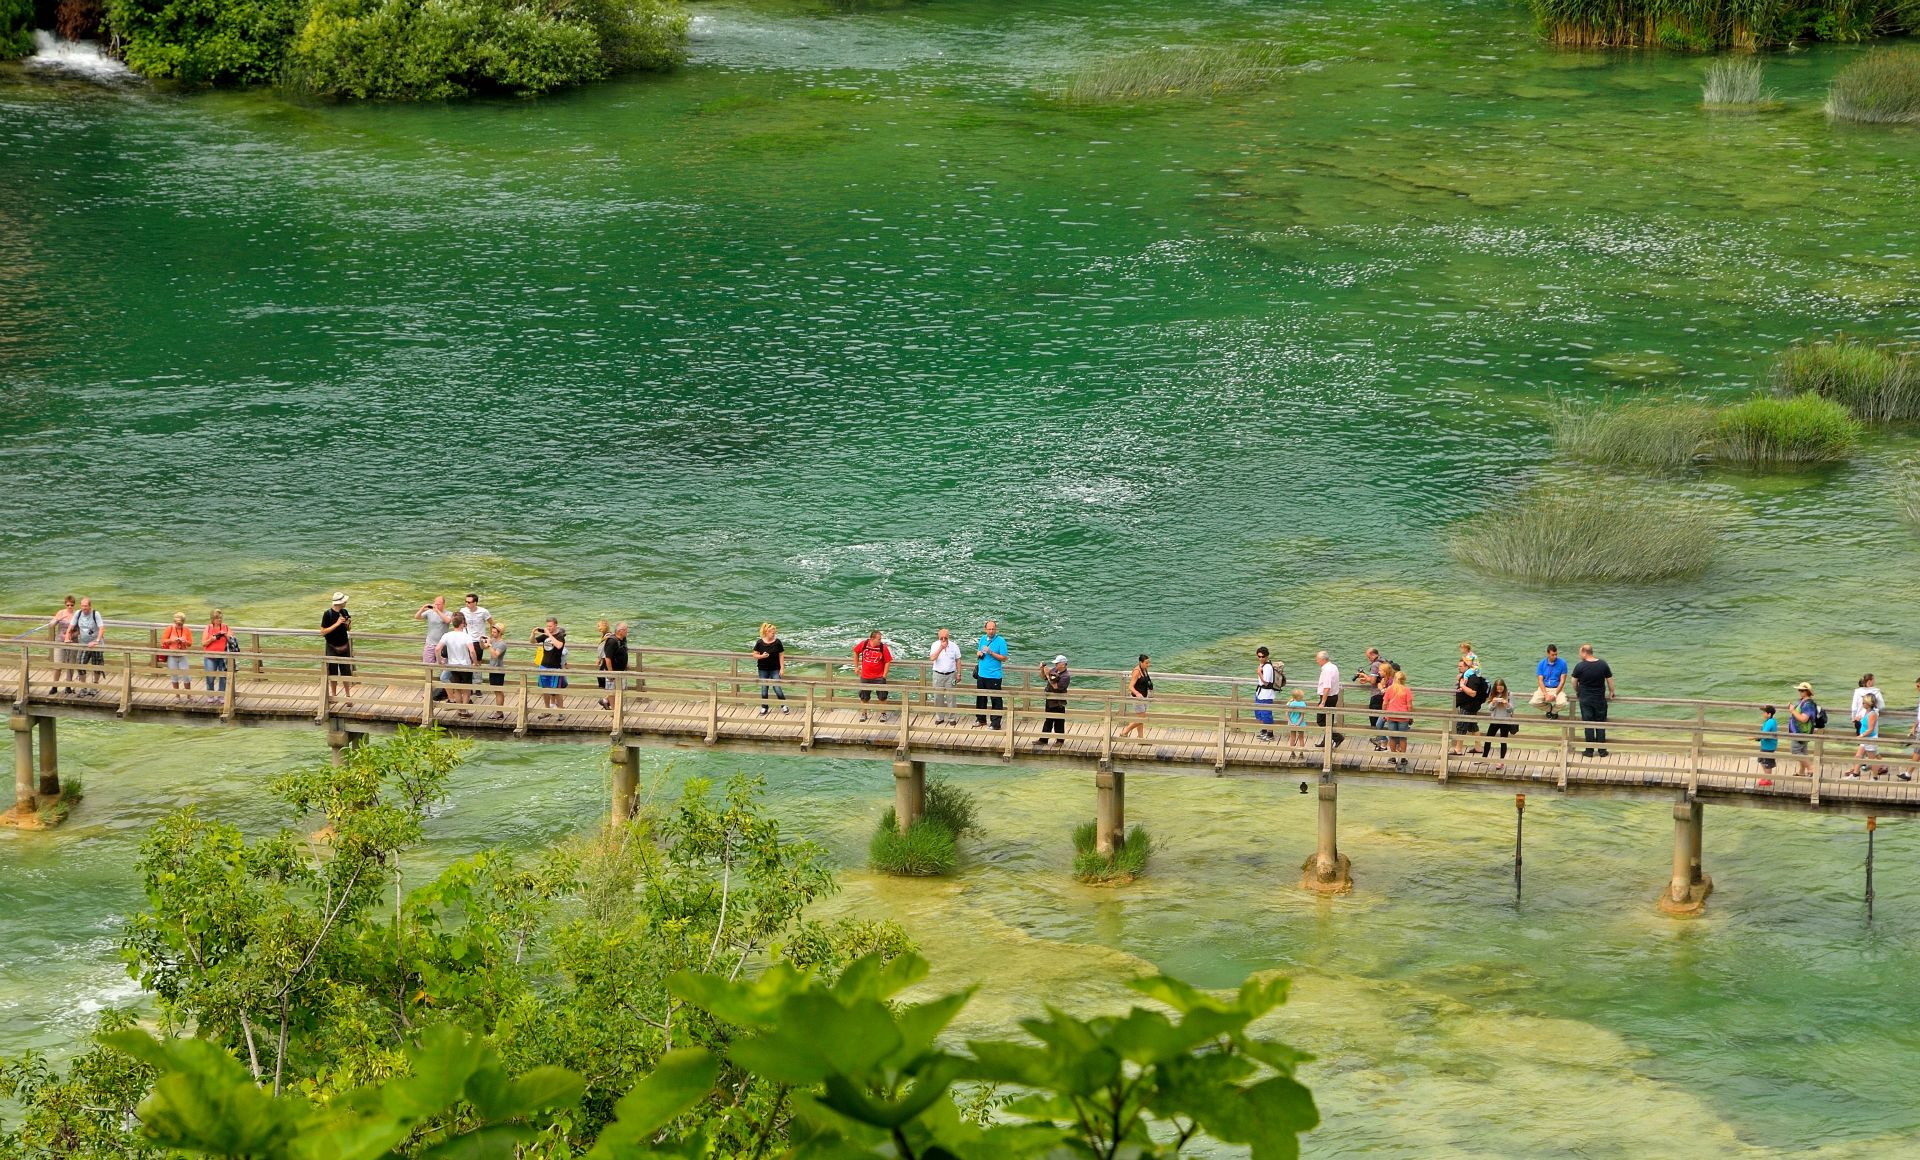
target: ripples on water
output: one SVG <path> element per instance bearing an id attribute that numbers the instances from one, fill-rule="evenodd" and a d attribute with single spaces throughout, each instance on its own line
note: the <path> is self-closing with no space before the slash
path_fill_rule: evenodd
<path id="1" fill-rule="evenodd" d="M 839 19 L 787 7 L 700 6 L 688 71 L 544 100 L 408 109 L 293 105 L 273 97 L 0 83 L 0 450 L 21 505 L 0 531 L 0 595 L 15 609 L 90 590 L 111 615 L 219 601 L 234 620 L 306 621 L 327 588 L 351 587 L 370 625 L 400 627 L 424 588 L 480 586 L 505 618 L 625 616 L 649 639 L 739 646 L 766 615 L 799 647 L 837 649 L 876 622 L 917 644 L 932 624 L 1002 616 L 1021 654 L 1237 667 L 1257 639 L 1301 669 L 1314 647 L 1384 644 L 1419 674 L 1470 634 L 1496 667 L 1522 672 L 1543 639 L 1598 638 L 1630 690 L 1767 696 L 1802 673 L 1836 687 L 1860 669 L 1906 670 L 1913 545 L 1893 509 L 1907 438 L 1876 436 L 1850 466 L 1800 477 L 1702 476 L 1620 486 L 1680 488 L 1724 514 L 1727 549 L 1703 579 L 1622 593 L 1517 591 L 1454 568 L 1440 529 L 1522 483 L 1579 473 L 1552 460 L 1545 419 L 1556 400 L 1640 394 L 1738 398 L 1781 344 L 1838 329 L 1917 338 L 1916 136 L 1827 126 L 1816 105 L 1846 49 L 1765 57 L 1784 113 L 1706 117 L 1693 58 L 1549 52 L 1508 3 L 1165 7 L 1052 3 L 944 3 Z M 1132 811 L 1166 842 L 1149 879 L 1123 892 L 1084 891 L 1066 881 L 1069 828 L 1093 808 L 1081 780 L 975 771 L 988 830 L 954 883 L 893 883 L 850 871 L 839 907 L 902 917 L 954 983 L 982 979 L 976 1027 L 1052 1002 L 1117 1004 L 1120 979 L 1151 964 L 1221 987 L 1263 968 L 1300 977 L 1286 1032 L 1321 1054 L 1319 1153 L 1658 1155 L 1801 1151 L 1893 1156 L 1917 1127 L 1897 1079 L 1912 1057 L 1915 885 L 1903 827 L 1884 829 L 1877 925 L 1860 922 L 1858 822 L 1709 810 L 1707 856 L 1720 887 L 1706 921 L 1675 925 L 1651 913 L 1669 839 L 1659 805 L 1541 802 L 1529 814 L 1526 901 L 1512 903 L 1507 799 L 1353 791 L 1342 812 L 1360 891 L 1329 906 L 1292 890 L 1312 820 L 1289 785 L 1136 777 Z M 90 784 L 77 824 L 53 838 L 0 835 L 0 1045 L 55 1045 L 97 1004 L 129 997 L 110 950 L 139 833 L 185 801 L 263 828 L 259 781 L 314 740 L 75 727 L 62 755 Z M 435 856 L 560 839 L 597 818 L 604 774 L 579 750 L 484 752 L 434 827 Z M 1233 35 L 1279 42 L 1291 68 L 1270 91 L 1146 112 L 1061 110 L 1046 94 L 1095 56 Z M 765 761 L 780 813 L 856 867 L 886 790 L 872 763 Z M 680 756 L 660 789 L 731 763 Z"/>

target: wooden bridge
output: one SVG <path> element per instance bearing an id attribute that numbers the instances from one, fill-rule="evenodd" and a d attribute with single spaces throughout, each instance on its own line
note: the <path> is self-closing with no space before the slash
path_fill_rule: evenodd
<path id="1" fill-rule="evenodd" d="M 1587 756 L 1581 720 L 1544 718 L 1521 705 L 1505 759 L 1476 752 L 1486 733 L 1460 738 L 1473 748 L 1461 755 L 1449 752 L 1455 722 L 1488 722 L 1453 714 L 1451 690 L 1418 689 L 1406 754 L 1380 752 L 1364 707 L 1305 714 L 1303 746 L 1291 746 L 1284 702 L 1275 706 L 1275 740 L 1262 740 L 1251 680 L 1200 674 L 1156 673 L 1154 695 L 1144 714 L 1125 692 L 1123 670 L 1076 670 L 1060 733 L 1042 734 L 1048 715 L 1037 672 L 1009 671 L 997 728 L 976 725 L 973 688 L 937 690 L 923 664 L 897 660 L 885 687 L 889 701 L 864 703 L 849 658 L 789 655 L 782 699 L 764 699 L 750 656 L 714 651 L 634 647 L 630 671 L 610 674 L 571 666 L 566 689 L 541 689 L 542 669 L 520 665 L 474 670 L 476 685 L 449 681 L 444 667 L 421 660 L 419 637 L 355 632 L 354 676 L 330 680 L 315 632 L 236 628 L 245 651 L 225 654 L 228 672 L 208 674 L 199 649 L 187 651 L 187 672 L 167 669 L 157 623 L 114 621 L 89 656 L 31 630 L 0 648 L 0 688 L 12 693 L 16 814 L 29 814 L 60 793 L 55 722 L 63 718 L 210 726 L 322 729 L 335 753 L 373 733 L 429 724 L 483 741 L 595 744 L 612 751 L 612 816 L 632 814 L 638 746 L 891 760 L 895 769 L 896 815 L 907 826 L 923 812 L 925 762 L 1017 765 L 1092 773 L 1101 850 L 1123 832 L 1127 772 L 1313 781 L 1320 798 L 1319 844 L 1304 869 L 1302 886 L 1333 893 L 1349 888 L 1346 860 L 1336 849 L 1339 784 L 1655 799 L 1675 803 L 1674 872 L 1661 904 L 1678 914 L 1698 910 L 1712 884 L 1700 871 L 1700 827 L 1706 803 L 1866 816 L 1920 814 L 1920 782 L 1900 780 L 1916 768 L 1903 739 L 1911 718 L 1883 715 L 1881 754 L 1856 778 L 1855 740 L 1843 731 L 1814 733 L 1804 760 L 1789 752 L 1784 722 L 1774 770 L 1759 767 L 1756 703 L 1621 697 L 1606 728 L 1605 755 Z M 0 617 L 24 627 L 44 618 Z M 441 699 L 472 692 L 472 705 Z M 184 675 L 192 689 L 170 687 Z"/>

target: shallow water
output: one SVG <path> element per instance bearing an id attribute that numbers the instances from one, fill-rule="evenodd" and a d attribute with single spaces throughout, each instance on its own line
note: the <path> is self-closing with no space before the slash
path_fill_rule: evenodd
<path id="1" fill-rule="evenodd" d="M 1006 6 L 973 0 L 838 18 L 797 6 L 700 6 L 690 69 L 538 102 L 337 109 L 252 93 L 192 96 L 0 76 L 0 450 L 18 503 L 0 529 L 0 608 L 49 610 L 64 591 L 90 592 L 111 617 L 222 603 L 235 622 L 307 623 L 334 586 L 352 590 L 362 626 L 399 628 L 425 594 L 477 587 L 515 628 L 547 612 L 632 619 L 642 641 L 741 646 L 767 616 L 799 647 L 838 648 L 876 621 L 907 642 L 999 614 L 1023 664 L 1062 650 L 1083 665 L 1233 666 L 1264 640 L 1302 676 L 1315 646 L 1348 660 L 1369 643 L 1430 674 L 1469 636 L 1497 674 L 1523 673 L 1544 640 L 1597 639 L 1629 692 L 1775 696 L 1800 677 L 1839 689 L 1864 667 L 1904 674 L 1916 552 L 1895 511 L 1911 438 L 1878 434 L 1848 466 L 1798 477 L 1695 476 L 1615 486 L 1686 491 L 1723 513 L 1725 550 L 1703 578 L 1624 591 L 1524 591 L 1459 570 L 1443 551 L 1445 523 L 1523 485 L 1582 474 L 1552 460 L 1551 400 L 1637 393 L 1736 399 L 1787 341 L 1837 331 L 1920 338 L 1920 133 L 1830 127 L 1818 109 L 1826 81 L 1854 48 L 1766 57 L 1783 108 L 1750 117 L 1703 113 L 1695 59 L 1548 51 L 1508 3 L 1217 4 L 1174 17 L 1136 0 Z M 1900 1154 L 1920 1123 L 1902 1078 L 1917 1058 L 1920 852 L 1904 823 L 1880 831 L 1877 919 L 1863 922 L 1860 822 L 1710 809 L 1705 851 L 1718 887 L 1705 920 L 1674 924 L 1651 911 L 1671 845 L 1664 805 L 1530 801 L 1525 901 L 1512 901 L 1512 804 L 1502 797 L 1348 790 L 1341 819 L 1359 890 L 1327 904 L 1292 889 L 1313 834 L 1309 803 L 1286 785 L 1135 777 L 1130 812 L 1166 842 L 1149 878 L 1121 892 L 1070 885 L 1068 832 L 1094 805 L 1085 779 L 966 770 L 987 827 L 953 882 L 893 883 L 856 870 L 889 784 L 879 763 L 760 761 L 781 814 L 849 866 L 839 906 L 906 921 L 948 982 L 982 981 L 970 1018 L 987 1026 L 1040 1003 L 1117 1004 L 1127 974 L 1153 966 L 1222 987 L 1257 969 L 1297 976 L 1287 1032 L 1322 1057 L 1309 1071 L 1326 1119 L 1309 1152 L 1497 1155 Z M 135 997 L 112 954 L 115 917 L 137 903 L 128 864 L 148 823 L 185 801 L 265 827 L 264 776 L 321 751 L 318 736 L 70 727 L 61 751 L 90 797 L 58 835 L 0 834 L 0 1050 L 65 1043 L 86 1012 Z M 606 773 L 589 750 L 500 747 L 478 754 L 433 832 L 434 856 L 550 841 L 595 823 Z M 1252 35 L 1285 45 L 1290 71 L 1267 91 L 1140 110 L 1066 110 L 1045 95 L 1072 68 L 1107 53 Z M 655 763 L 662 786 L 737 764 L 690 755 Z"/>

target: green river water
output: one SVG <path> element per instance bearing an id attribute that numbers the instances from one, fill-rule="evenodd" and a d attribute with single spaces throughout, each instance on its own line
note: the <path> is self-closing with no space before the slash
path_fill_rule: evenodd
<path id="1" fill-rule="evenodd" d="M 1526 674 L 1544 641 L 1598 640 L 1628 693 L 1779 697 L 1802 676 L 1837 693 L 1868 667 L 1906 688 L 1920 551 L 1896 513 L 1911 437 L 1878 433 L 1849 465 L 1814 475 L 1617 481 L 1688 493 L 1722 514 L 1725 546 L 1702 578 L 1628 590 L 1527 590 L 1464 572 L 1444 552 L 1445 524 L 1519 489 L 1583 474 L 1553 458 L 1551 401 L 1643 392 L 1731 400 L 1752 389 L 1776 348 L 1835 330 L 1920 339 L 1920 132 L 1830 126 L 1818 104 L 1847 47 L 1766 57 L 1780 108 L 1748 117 L 1701 111 L 1697 59 L 1551 51 L 1505 1 L 1307 0 L 1297 4 L 944 0 L 871 14 L 700 4 L 688 70 L 541 100 L 407 108 L 310 106 L 267 93 L 178 95 L 0 73 L 0 455 L 10 507 L 0 526 L 0 609 L 49 612 L 65 591 L 90 593 L 111 618 L 222 605 L 236 623 L 310 623 L 334 586 L 351 590 L 362 628 L 399 628 L 425 595 L 476 588 L 517 631 L 544 613 L 632 619 L 642 642 L 741 647 L 771 617 L 795 647 L 840 650 L 871 623 L 909 644 L 997 613 L 1023 666 L 1063 650 L 1081 665 L 1235 669 L 1265 640 L 1302 676 L 1317 645 L 1348 661 L 1375 642 L 1429 680 L 1470 636 L 1497 676 Z M 1655 915 L 1672 835 L 1662 804 L 1533 801 L 1524 902 L 1512 897 L 1512 805 L 1505 797 L 1349 789 L 1341 816 L 1358 890 L 1330 904 L 1293 888 L 1314 831 L 1310 801 L 1282 785 L 1136 776 L 1128 811 L 1166 843 L 1146 880 L 1117 892 L 1070 884 L 1068 831 L 1094 808 L 1089 778 L 963 769 L 986 826 L 952 881 L 894 882 L 858 868 L 892 781 L 881 762 L 754 761 L 790 829 L 826 843 L 847 867 L 835 909 L 904 921 L 947 984 L 982 983 L 968 1026 L 997 1026 L 1042 1004 L 1113 1006 L 1129 974 L 1156 967 L 1214 987 L 1269 969 L 1298 979 L 1285 1033 L 1320 1056 L 1306 1072 L 1325 1116 L 1310 1155 L 1898 1156 L 1920 1148 L 1920 843 L 1903 823 L 1880 831 L 1877 918 L 1864 921 L 1860 821 L 1710 809 L 1705 859 L 1720 888 L 1698 922 Z M 89 797 L 57 834 L 0 833 L 0 1051 L 63 1047 L 101 1006 L 138 1000 L 114 955 L 117 918 L 139 902 L 130 864 L 146 826 L 184 802 L 264 828 L 268 774 L 324 752 L 316 735 L 68 727 L 61 756 Z M 605 809 L 604 761 L 588 748 L 481 749 L 430 832 L 435 857 L 557 840 L 592 827 Z M 1077 65 L 1118 51 L 1253 36 L 1285 45 L 1290 69 L 1263 92 L 1128 111 L 1066 109 L 1045 94 Z M 654 793 L 739 760 L 652 756 Z"/>

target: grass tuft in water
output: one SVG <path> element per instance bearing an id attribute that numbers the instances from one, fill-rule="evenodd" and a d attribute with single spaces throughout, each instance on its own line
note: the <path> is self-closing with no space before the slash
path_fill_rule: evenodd
<path id="1" fill-rule="evenodd" d="M 1863 123 L 1900 124 L 1920 124 L 1920 47 L 1873 48 L 1837 74 L 1830 88 L 1825 108 L 1832 119 Z"/>
<path id="2" fill-rule="evenodd" d="M 1539 585 L 1576 582 L 1641 583 L 1687 576 L 1703 571 L 1711 561 L 1718 534 L 1713 518 L 1698 506 L 1622 486 L 1606 490 L 1594 487 L 1552 493 L 1551 498 L 1510 504 L 1460 522 L 1448 534 L 1448 550 L 1462 564 L 1500 580 Z"/>
<path id="3" fill-rule="evenodd" d="M 977 803 L 972 793 L 955 785 L 947 777 L 937 775 L 928 777 L 925 787 L 925 820 L 943 825 L 957 837 L 977 832 Z"/>
<path id="4" fill-rule="evenodd" d="M 1841 404 L 1865 422 L 1887 422 L 1920 419 L 1920 360 L 1908 353 L 1866 343 L 1842 335 L 1831 341 L 1797 344 L 1778 355 L 1769 374 L 1774 394 L 1787 398 L 1812 392 Z"/>
<path id="5" fill-rule="evenodd" d="M 1840 461 L 1848 457 L 1859 440 L 1860 424 L 1841 403 L 1811 393 L 1788 398 L 1757 397 L 1725 408 L 1719 413 L 1714 446 L 1715 460 L 1723 464 L 1760 469 L 1802 466 Z"/>
<path id="6" fill-rule="evenodd" d="M 1285 66 L 1280 49 L 1267 43 L 1217 46 L 1178 46 L 1153 49 L 1092 62 L 1070 77 L 1058 96 L 1066 104 L 1086 106 L 1122 105 L 1176 97 L 1209 97 L 1261 88 L 1276 78 Z"/>
<path id="7" fill-rule="evenodd" d="M 1763 70 L 1759 60 L 1751 58 L 1723 58 L 1708 64 L 1702 89 L 1702 103 L 1710 108 L 1731 109 L 1747 109 L 1772 102 L 1776 94 L 1763 87 Z"/>
<path id="8" fill-rule="evenodd" d="M 872 868 L 883 873 L 905 876 L 942 876 L 952 873 L 958 861 L 957 836 L 946 825 L 925 818 L 903 834 L 898 831 L 895 811 L 888 808 L 870 840 L 869 861 Z"/>
<path id="9" fill-rule="evenodd" d="M 1075 852 L 1073 871 L 1076 880 L 1086 884 L 1107 885 L 1121 885 L 1131 882 L 1144 873 L 1153 848 L 1152 838 L 1143 826 L 1135 826 L 1118 841 L 1111 858 L 1097 853 L 1097 825 L 1092 821 L 1076 827 L 1073 836 Z"/>
<path id="10" fill-rule="evenodd" d="M 1558 448 L 1564 454 L 1586 462 L 1610 466 L 1675 470 L 1692 465 L 1704 454 L 1714 430 L 1714 410 L 1706 405 L 1680 402 L 1635 402 L 1612 408 L 1562 409 L 1552 419 Z"/>

